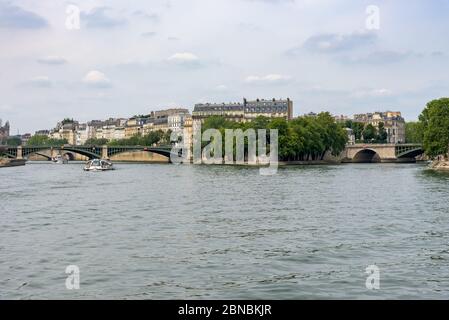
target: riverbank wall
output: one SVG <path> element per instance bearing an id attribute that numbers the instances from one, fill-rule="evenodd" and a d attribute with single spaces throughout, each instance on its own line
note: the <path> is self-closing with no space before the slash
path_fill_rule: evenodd
<path id="1" fill-rule="evenodd" d="M 25 165 L 26 161 L 22 159 L 0 159 L 0 168 L 11 167 L 17 166 L 21 166 Z"/>
<path id="2" fill-rule="evenodd" d="M 439 171 L 445 171 L 449 172 L 449 160 L 436 160 L 432 162 L 430 166 L 431 169 Z"/>
<path id="3" fill-rule="evenodd" d="M 149 152 L 143 151 L 134 151 L 132 152 L 127 152 L 114 155 L 110 157 L 110 160 L 114 162 L 126 162 L 149 163 L 168 163 L 169 159 L 161 155 Z M 48 157 L 52 157 L 51 152 L 46 150 L 42 152 L 42 155 L 37 154 L 33 154 L 29 156 L 28 160 L 33 161 L 49 161 Z M 62 152 L 61 155 L 65 156 L 71 161 L 88 161 L 89 159 L 82 155 L 72 152 Z"/>

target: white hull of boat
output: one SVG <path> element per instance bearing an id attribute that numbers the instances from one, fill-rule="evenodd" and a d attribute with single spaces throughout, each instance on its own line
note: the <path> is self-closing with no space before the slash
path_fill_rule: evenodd
<path id="1" fill-rule="evenodd" d="M 85 171 L 94 171 L 92 172 L 101 171 L 107 171 L 114 170 L 112 163 L 106 160 L 102 160 L 96 159 L 94 160 L 92 160 L 88 161 L 83 169 Z"/>

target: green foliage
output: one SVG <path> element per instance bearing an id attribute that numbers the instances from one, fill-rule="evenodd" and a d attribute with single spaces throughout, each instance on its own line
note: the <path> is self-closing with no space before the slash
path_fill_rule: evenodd
<path id="1" fill-rule="evenodd" d="M 171 131 L 169 130 L 165 132 L 161 130 L 152 131 L 148 134 L 143 136 L 137 135 L 133 135 L 135 136 L 129 138 L 117 140 L 113 140 L 107 143 L 110 146 L 134 146 L 138 145 L 143 146 L 151 146 L 157 144 L 170 144 L 170 139 Z"/>
<path id="2" fill-rule="evenodd" d="M 358 122 L 354 122 L 351 120 L 347 120 L 344 127 L 352 129 L 356 141 L 362 141 L 362 136 L 364 128 L 364 123 Z"/>
<path id="3" fill-rule="evenodd" d="M 64 118 L 61 123 L 62 125 L 72 123 L 74 123 L 73 117 L 72 119 L 68 118 Z"/>
<path id="4" fill-rule="evenodd" d="M 385 124 L 382 122 L 380 122 L 377 129 L 371 124 L 366 125 L 361 122 L 355 122 L 351 120 L 346 120 L 344 127 L 352 129 L 356 142 L 373 143 L 387 143 L 388 138 L 388 134 L 385 128 Z"/>
<path id="5" fill-rule="evenodd" d="M 385 129 L 385 126 L 383 122 L 380 122 L 378 128 L 378 132 L 376 142 L 379 143 L 387 143 L 388 135 Z"/>
<path id="6" fill-rule="evenodd" d="M 236 129 L 241 127 L 241 124 L 231 121 L 227 120 L 223 117 L 219 116 L 211 116 L 206 119 L 202 125 L 202 132 L 206 131 L 208 129 L 223 129 L 221 128 L 231 129 L 235 128 Z"/>
<path id="7" fill-rule="evenodd" d="M 6 145 L 11 146 L 20 146 L 22 143 L 21 139 L 19 138 L 21 137 L 13 136 L 12 137 L 8 137 L 6 140 Z"/>
<path id="8" fill-rule="evenodd" d="M 447 155 L 449 146 L 449 98 L 442 98 L 440 99 L 429 102 L 419 118 L 420 125 L 422 129 L 423 145 L 426 154 L 431 157 L 435 157 L 441 155 Z"/>
<path id="9" fill-rule="evenodd" d="M 86 146 L 99 146 L 106 145 L 108 143 L 108 139 L 102 138 L 99 139 L 95 138 L 88 138 L 84 144 Z"/>
<path id="10" fill-rule="evenodd" d="M 302 161 L 313 160 L 322 160 L 326 152 L 330 152 L 334 155 L 337 155 L 344 150 L 347 140 L 347 135 L 345 130 L 335 122 L 333 118 L 328 112 L 318 114 L 317 117 L 300 117 L 288 122 L 282 118 L 269 118 L 260 116 L 250 122 L 240 123 L 227 120 L 223 117 L 215 116 L 207 118 L 202 126 L 202 131 L 209 129 L 216 129 L 221 132 L 223 141 L 225 140 L 224 129 L 241 129 L 244 131 L 248 129 L 255 129 L 257 134 L 257 129 L 267 129 L 267 135 L 269 136 L 269 129 L 278 129 L 279 147 L 279 158 L 282 160 L 298 160 Z"/>
<path id="11" fill-rule="evenodd" d="M 406 143 L 420 143 L 420 145 L 423 141 L 423 134 L 424 136 L 423 128 L 423 124 L 420 122 L 407 122 L 405 125 L 405 135 Z"/>
<path id="12" fill-rule="evenodd" d="M 362 133 L 364 142 L 374 142 L 376 139 L 377 141 L 377 131 L 375 127 L 371 124 L 367 124 L 369 125 L 366 125 Z"/>
<path id="13" fill-rule="evenodd" d="M 49 138 L 48 136 L 40 135 L 34 135 L 28 140 L 27 145 L 30 146 L 51 146 L 55 147 L 57 146 L 61 146 L 68 143 L 69 142 L 65 139 L 57 139 Z"/>

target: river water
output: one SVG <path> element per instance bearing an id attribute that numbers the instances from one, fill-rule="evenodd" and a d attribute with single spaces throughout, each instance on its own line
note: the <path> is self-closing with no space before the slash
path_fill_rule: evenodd
<path id="1" fill-rule="evenodd" d="M 25 167 L 0 169 L 0 299 L 66 298 L 71 299 L 203 299 L 324 299 L 449 298 L 449 175 L 433 172 L 418 164 L 358 164 L 280 168 L 276 176 L 261 176 L 256 168 L 224 166 L 205 166 L 154 164 L 116 164 L 116 171 L 98 173 L 83 172 L 81 163 L 58 165 L 46 163 L 28 163 Z M 65 269 L 69 265 L 77 265 L 80 271 L 80 290 L 67 290 Z M 380 289 L 368 290 L 365 284 L 367 277 L 366 268 L 373 264 L 379 268 Z"/>

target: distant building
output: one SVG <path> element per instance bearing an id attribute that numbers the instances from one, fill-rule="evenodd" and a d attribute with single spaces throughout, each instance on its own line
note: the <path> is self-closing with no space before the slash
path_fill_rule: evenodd
<path id="1" fill-rule="evenodd" d="M 130 138 L 137 135 L 142 135 L 143 130 L 143 126 L 150 121 L 148 117 L 132 117 L 126 122 L 125 129 L 125 138 Z"/>
<path id="2" fill-rule="evenodd" d="M 3 127 L 2 122 L 2 121 L 0 118 L 0 144 L 6 144 L 6 140 L 9 138 L 10 134 L 10 125 L 8 121 L 7 121 Z"/>
<path id="3" fill-rule="evenodd" d="M 288 98 L 285 100 L 279 100 L 273 99 L 269 100 L 259 99 L 249 101 L 244 98 L 243 103 L 224 103 L 220 104 L 212 103 L 208 103 L 196 104 L 193 111 L 192 116 L 194 122 L 202 122 L 207 118 L 213 116 L 222 116 L 231 121 L 242 122 L 247 122 L 252 120 L 259 116 L 263 116 L 273 118 L 284 118 L 289 121 L 293 116 L 293 102 Z"/>
<path id="4" fill-rule="evenodd" d="M 352 145 L 354 145 L 356 143 L 356 139 L 352 129 L 350 128 L 345 128 L 347 134 L 348 140 L 347 144 Z"/>
<path id="5" fill-rule="evenodd" d="M 180 109 L 179 112 L 168 115 L 167 119 L 168 129 L 172 131 L 173 132 L 177 132 L 183 129 L 187 118 L 191 118 L 191 116 L 188 110 L 186 109 Z"/>
<path id="6" fill-rule="evenodd" d="M 351 120 L 348 116 L 344 115 L 337 115 L 332 117 L 334 118 L 334 119 L 336 123 L 343 123 L 343 124 L 350 120 Z"/>
<path id="7" fill-rule="evenodd" d="M 34 135 L 39 136 L 49 136 L 50 132 L 49 130 L 39 130 L 37 131 L 36 131 Z"/>
<path id="8" fill-rule="evenodd" d="M 22 145 L 25 145 L 29 140 L 32 136 L 30 133 L 26 133 L 20 136 L 22 143 Z"/>
<path id="9" fill-rule="evenodd" d="M 362 114 L 358 114 L 354 115 L 353 121 L 358 122 L 364 123 L 365 125 L 369 124 L 373 125 L 377 130 L 382 122 L 387 133 L 387 143 L 405 143 L 405 121 L 400 112 L 396 111 L 387 111 L 385 112 L 378 112 Z"/>
<path id="10" fill-rule="evenodd" d="M 180 108 L 172 108 L 163 110 L 156 111 L 152 111 L 147 117 L 146 123 L 142 124 L 141 132 L 143 135 L 147 135 L 152 131 L 156 131 L 160 130 L 166 132 L 170 131 L 181 130 L 184 126 L 184 122 L 186 117 L 190 116 L 188 109 Z"/>
<path id="11" fill-rule="evenodd" d="M 319 115 L 318 114 L 314 112 L 310 112 L 306 114 L 303 115 L 306 117 L 310 117 L 315 118 Z"/>
<path id="12" fill-rule="evenodd" d="M 116 140 L 125 138 L 124 133 L 125 125 L 127 120 L 122 118 L 110 118 L 106 120 L 93 120 L 89 122 L 83 124 L 79 124 L 76 130 L 76 144 L 81 145 L 85 144 L 89 139 L 99 139 Z"/>
<path id="13" fill-rule="evenodd" d="M 75 145 L 77 140 L 77 136 L 76 132 L 78 128 L 79 124 L 77 121 L 62 121 L 57 124 L 56 128 L 55 128 L 51 131 L 49 136 L 54 139 L 64 139 L 66 140 L 68 144 Z"/>

